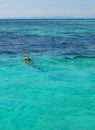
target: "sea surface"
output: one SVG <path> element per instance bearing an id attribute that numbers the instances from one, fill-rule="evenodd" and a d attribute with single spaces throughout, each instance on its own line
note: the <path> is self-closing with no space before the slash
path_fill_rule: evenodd
<path id="1" fill-rule="evenodd" d="M 1 19 L 0 22 L 0 130 L 95 130 L 95 19 L 31 19 Z M 30 57 L 33 64 L 29 65 L 24 63 L 23 58 L 27 53 Z"/>

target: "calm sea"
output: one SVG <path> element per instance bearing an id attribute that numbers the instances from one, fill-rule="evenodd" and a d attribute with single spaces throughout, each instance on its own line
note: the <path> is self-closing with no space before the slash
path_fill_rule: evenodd
<path id="1" fill-rule="evenodd" d="M 1 19 L 0 22 L 0 130 L 95 130 L 95 19 L 73 19 L 55 20 L 49 19 L 45 20 L 17 19 L 6 20 Z M 30 56 L 32 60 L 33 66 L 24 64 L 23 59 L 26 54 Z"/>

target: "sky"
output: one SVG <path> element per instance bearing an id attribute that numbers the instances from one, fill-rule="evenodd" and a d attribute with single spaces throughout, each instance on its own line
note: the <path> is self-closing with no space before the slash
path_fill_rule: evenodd
<path id="1" fill-rule="evenodd" d="M 18 18 L 23 17 L 21 18 L 27 17 L 25 18 L 31 17 L 29 18 L 36 17 L 67 17 L 84 18 L 95 18 L 95 0 L 0 0 L 0 18 Z"/>

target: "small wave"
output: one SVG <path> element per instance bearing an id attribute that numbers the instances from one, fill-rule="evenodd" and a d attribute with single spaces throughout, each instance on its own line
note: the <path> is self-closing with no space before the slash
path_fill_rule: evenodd
<path id="1" fill-rule="evenodd" d="M 63 57 L 65 59 L 71 59 L 84 58 L 95 58 L 95 55 L 74 55 L 70 54 L 72 55 L 64 54 L 60 56 L 57 56 L 62 58 Z"/>
<path id="2" fill-rule="evenodd" d="M 0 51 L 0 54 L 6 54 L 11 55 L 16 54 L 14 52 L 10 51 Z"/>

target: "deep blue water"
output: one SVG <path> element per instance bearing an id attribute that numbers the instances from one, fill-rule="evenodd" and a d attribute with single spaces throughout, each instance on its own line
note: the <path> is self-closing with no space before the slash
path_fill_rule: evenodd
<path id="1" fill-rule="evenodd" d="M 66 19 L 62 20 L 50 19 L 45 20 L 17 19 L 1 19 L 0 22 L 0 130 L 95 130 L 95 19 Z M 23 63 L 23 58 L 27 53 L 30 57 L 34 65 L 32 66 Z"/>
<path id="2" fill-rule="evenodd" d="M 0 53 L 3 54 L 18 55 L 22 55 L 26 53 L 40 55 L 62 55 L 60 56 L 68 55 L 72 55 L 87 56 L 85 55 L 91 56 L 95 56 L 95 43 L 94 45 L 95 39 L 95 20 L 0 20 Z"/>

